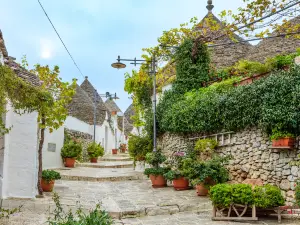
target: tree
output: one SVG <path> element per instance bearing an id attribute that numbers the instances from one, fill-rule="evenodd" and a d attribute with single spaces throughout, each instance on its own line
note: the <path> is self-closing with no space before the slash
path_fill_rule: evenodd
<path id="1" fill-rule="evenodd" d="M 38 120 L 40 131 L 40 137 L 38 149 L 38 159 L 39 163 L 38 176 L 38 182 L 37 184 L 39 195 L 43 195 L 43 191 L 41 187 L 42 169 L 42 151 L 44 142 L 45 134 L 45 130 L 48 129 L 50 133 L 62 126 L 67 117 L 68 113 L 67 107 L 70 103 L 75 92 L 76 85 L 76 81 L 77 80 L 73 79 L 72 83 L 64 82 L 62 80 L 59 76 L 60 71 L 58 66 L 54 66 L 54 68 L 50 70 L 49 66 L 43 66 L 36 64 L 31 72 L 35 73 L 39 78 L 42 82 L 41 89 L 49 92 L 53 96 L 54 100 L 53 104 L 50 108 L 48 105 L 43 105 L 38 111 Z"/>
<path id="2" fill-rule="evenodd" d="M 0 115 L 7 113 L 6 112 L 6 107 L 8 100 L 13 107 L 14 112 L 20 115 L 25 113 L 29 113 L 34 111 L 38 111 L 39 109 L 45 105 L 47 105 L 47 107 L 51 107 L 53 104 L 53 99 L 51 95 L 46 91 L 41 90 L 37 87 L 36 87 L 25 81 L 16 75 L 12 69 L 4 65 L 0 65 Z M 5 120 L 0 116 L 0 135 L 5 134 L 9 132 L 10 128 L 5 126 Z"/>

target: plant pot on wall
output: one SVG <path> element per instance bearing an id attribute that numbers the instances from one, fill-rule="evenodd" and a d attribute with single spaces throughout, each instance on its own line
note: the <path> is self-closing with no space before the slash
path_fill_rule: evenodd
<path id="1" fill-rule="evenodd" d="M 93 163 L 97 163 L 98 159 L 99 158 L 90 158 L 90 162 Z"/>
<path id="2" fill-rule="evenodd" d="M 118 154 L 118 149 L 112 149 L 112 154 L 114 155 Z"/>
<path id="3" fill-rule="evenodd" d="M 67 167 L 74 168 L 75 166 L 75 158 L 65 158 L 64 161 L 65 167 Z"/>
<path id="4" fill-rule="evenodd" d="M 289 137 L 285 138 L 281 138 L 276 140 L 272 140 L 272 146 L 274 147 L 289 148 L 293 148 L 295 143 L 295 138 Z"/>
<path id="5" fill-rule="evenodd" d="M 152 187 L 155 188 L 162 188 L 167 186 L 167 182 L 163 175 L 150 175 L 150 179 L 152 183 Z"/>
<path id="6" fill-rule="evenodd" d="M 189 188 L 189 180 L 184 178 L 185 177 L 179 177 L 178 179 L 174 179 L 173 181 L 173 185 L 174 189 L 179 191 L 182 190 L 188 190 Z"/>

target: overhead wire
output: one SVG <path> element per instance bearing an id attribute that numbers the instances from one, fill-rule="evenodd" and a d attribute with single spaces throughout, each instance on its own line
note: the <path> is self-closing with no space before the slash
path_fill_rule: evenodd
<path id="1" fill-rule="evenodd" d="M 85 77 L 82 72 L 75 60 L 74 58 L 68 49 L 66 45 L 58 32 L 50 18 L 47 13 L 45 9 L 40 1 L 41 0 L 38 0 L 38 2 L 47 18 L 60 40 L 70 57 L 77 69 L 83 78 L 85 78 Z"/>

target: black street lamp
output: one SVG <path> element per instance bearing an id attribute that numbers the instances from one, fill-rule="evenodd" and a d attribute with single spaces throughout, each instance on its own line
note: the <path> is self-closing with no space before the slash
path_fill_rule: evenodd
<path id="1" fill-rule="evenodd" d="M 122 63 L 121 62 L 121 61 L 130 62 L 134 65 L 137 66 L 138 64 L 142 64 L 146 62 L 151 63 L 151 69 L 150 74 L 152 74 L 154 76 L 153 81 L 153 130 L 154 134 L 153 135 L 153 152 L 156 152 L 157 150 L 157 140 L 156 121 L 156 62 L 157 62 L 154 55 L 151 60 L 151 61 L 144 60 L 130 59 L 121 59 L 118 55 L 117 62 L 112 64 L 111 66 L 114 68 L 118 69 L 122 69 L 126 67 L 126 64 Z"/>

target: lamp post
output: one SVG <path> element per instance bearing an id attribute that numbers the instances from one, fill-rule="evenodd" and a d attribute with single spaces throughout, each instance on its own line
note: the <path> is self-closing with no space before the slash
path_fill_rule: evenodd
<path id="1" fill-rule="evenodd" d="M 95 143 L 96 131 L 96 126 L 97 120 L 96 122 L 97 118 L 96 116 L 97 112 L 97 91 L 98 90 L 94 89 L 94 133 L 93 140 Z M 104 93 L 106 94 L 98 94 L 99 97 L 101 97 L 113 99 L 119 99 L 116 94 L 115 92 L 115 94 L 111 94 L 108 92 Z M 105 111 L 106 113 L 106 110 L 102 110 L 100 111 Z"/>
<path id="2" fill-rule="evenodd" d="M 155 56 L 153 56 L 150 62 L 151 64 L 151 69 L 150 74 L 154 75 L 153 76 L 153 98 L 152 103 L 153 101 L 153 133 L 154 131 L 153 138 L 153 152 L 156 152 L 157 150 L 157 142 L 156 138 L 157 134 L 156 129 L 156 61 Z M 129 64 L 132 64 L 136 66 L 139 64 L 142 64 L 150 61 L 145 60 L 131 59 L 121 59 L 118 55 L 117 62 L 112 64 L 111 66 L 114 68 L 118 69 L 122 69 L 126 67 L 127 66 L 123 63 L 121 63 L 121 61 L 128 62 L 132 62 Z"/>

